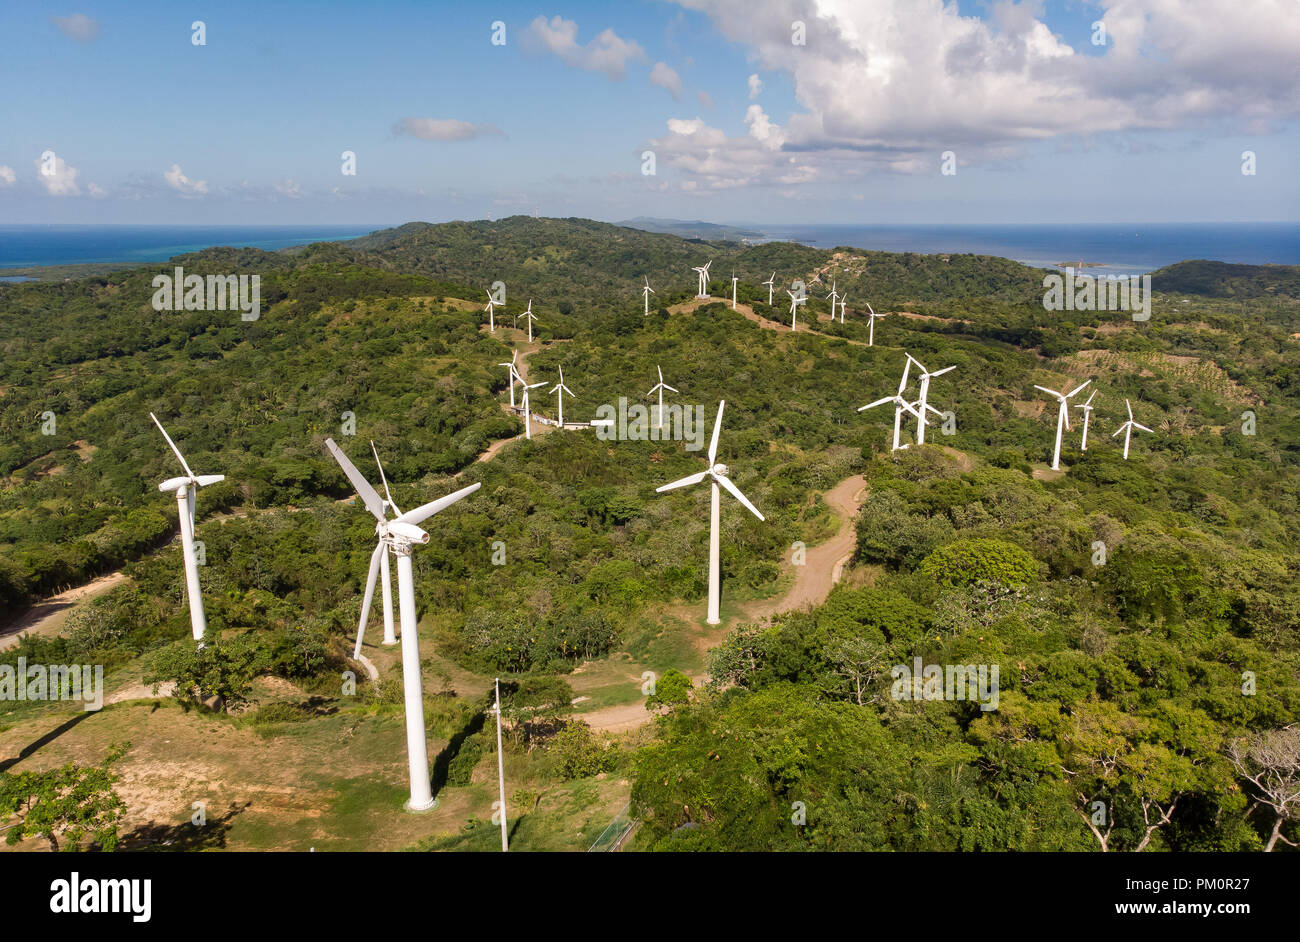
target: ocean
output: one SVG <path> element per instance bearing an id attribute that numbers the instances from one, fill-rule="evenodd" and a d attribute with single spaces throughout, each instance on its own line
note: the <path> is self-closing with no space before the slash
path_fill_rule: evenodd
<path id="1" fill-rule="evenodd" d="M 381 225 L 179 226 L 131 225 L 0 225 L 0 269 L 88 263 L 126 263 L 166 261 L 174 256 L 214 246 L 253 247 L 270 250 L 320 241 L 335 241 L 356 238 L 387 226 Z"/>
<path id="2" fill-rule="evenodd" d="M 937 253 L 968 253 L 1001 256 L 1040 268 L 1083 261 L 1088 267 L 1101 266 L 1099 273 L 1125 276 L 1144 273 L 1184 259 L 1204 259 L 1255 264 L 1300 264 L 1300 223 L 1200 224 L 980 225 L 747 225 L 773 240 L 791 240 L 822 249 L 840 246 L 896 252 Z M 358 237 L 385 226 L 222 226 L 0 225 L 0 269 L 84 263 L 161 262 L 180 254 L 212 246 L 249 246 L 270 250 L 318 241 L 339 241 Z"/>
<path id="3" fill-rule="evenodd" d="M 763 232 L 768 239 L 794 241 L 825 250 L 839 246 L 894 252 L 939 253 L 968 253 L 1006 257 L 1036 267 L 1051 268 L 1063 262 L 1072 266 L 1081 260 L 1091 272 L 1093 265 L 1105 266 L 1095 273 L 1121 276 L 1140 275 L 1182 260 L 1204 259 L 1247 264 L 1300 264 L 1300 223 L 1220 223 L 1162 224 L 1136 224 L 880 225 L 746 225 Z"/>

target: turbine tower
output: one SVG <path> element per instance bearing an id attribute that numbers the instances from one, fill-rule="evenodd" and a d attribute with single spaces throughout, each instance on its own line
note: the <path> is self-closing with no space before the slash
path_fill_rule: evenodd
<path id="1" fill-rule="evenodd" d="M 485 309 L 489 315 L 490 331 L 494 333 L 495 329 L 494 322 L 494 307 L 501 302 L 496 301 L 491 292 L 487 292 L 488 301 Z"/>
<path id="2" fill-rule="evenodd" d="M 711 259 L 705 266 L 697 267 L 692 268 L 698 273 L 699 285 L 698 283 L 697 299 L 704 299 L 709 297 L 707 292 L 708 286 L 708 273 L 712 263 Z"/>
<path id="3" fill-rule="evenodd" d="M 775 272 L 773 272 L 771 277 L 768 280 L 760 283 L 769 287 L 769 296 L 768 307 L 772 306 Z"/>
<path id="4" fill-rule="evenodd" d="M 792 292 L 787 289 L 787 293 L 791 299 L 790 311 L 792 320 L 791 325 L 791 330 L 794 331 L 797 329 L 797 306 L 807 301 L 807 295 L 797 296 Z"/>
<path id="5" fill-rule="evenodd" d="M 559 369 L 559 381 L 550 392 L 557 395 L 558 403 L 559 427 L 563 428 L 564 424 L 563 419 L 563 397 L 566 394 L 576 399 L 576 395 L 564 384 L 562 366 Z"/>
<path id="6" fill-rule="evenodd" d="M 519 374 L 516 367 L 518 355 L 518 351 L 514 350 L 512 360 L 496 364 L 499 366 L 507 367 L 509 371 L 509 383 L 510 405 L 511 410 L 515 408 L 515 383 L 518 382 L 522 384 L 523 380 Z"/>
<path id="7" fill-rule="evenodd" d="M 835 281 L 833 281 L 832 290 L 825 298 L 831 301 L 830 309 L 831 311 L 831 320 L 833 323 L 837 302 L 838 294 Z"/>
<path id="8" fill-rule="evenodd" d="M 874 346 L 874 325 L 877 319 L 887 315 L 888 314 L 877 315 L 869 302 L 866 302 L 869 310 L 869 346 Z"/>
<path id="9" fill-rule="evenodd" d="M 1087 451 L 1087 439 L 1089 427 L 1090 414 L 1094 407 L 1091 404 L 1097 393 L 1095 389 L 1084 403 L 1075 406 L 1075 408 L 1081 408 L 1084 412 L 1084 417 L 1082 431 L 1081 451 Z"/>
<path id="10" fill-rule="evenodd" d="M 526 311 L 520 316 L 525 318 L 528 322 L 527 335 L 529 343 L 532 343 L 533 337 L 533 323 L 536 319 L 535 315 L 531 312 L 531 306 L 532 300 L 530 299 L 528 307 Z"/>
<path id="11" fill-rule="evenodd" d="M 434 804 L 429 773 L 421 671 L 413 579 L 412 554 L 414 546 L 427 544 L 431 537 L 417 525 L 480 488 L 480 483 L 473 484 L 400 515 L 391 520 L 386 519 L 386 504 L 331 438 L 325 444 L 377 522 L 376 531 L 383 547 L 397 556 L 401 629 L 402 666 L 410 793 L 410 799 L 405 807 L 412 811 L 428 810 Z M 372 592 L 377 564 L 373 556 L 367 585 Z"/>
<path id="12" fill-rule="evenodd" d="M 159 484 L 159 490 L 164 492 L 174 491 L 176 495 L 183 554 L 187 596 L 194 640 L 201 643 L 206 632 L 206 619 L 203 607 L 194 539 L 196 514 L 196 496 L 199 488 L 223 481 L 224 475 L 194 475 L 181 453 L 155 415 L 150 411 L 150 416 L 161 431 L 167 443 L 185 471 L 185 476 L 167 479 Z"/>
<path id="13" fill-rule="evenodd" d="M 658 373 L 659 381 L 647 394 L 647 398 L 658 392 L 659 400 L 659 405 L 655 428 L 662 428 L 663 402 L 663 391 L 667 390 L 674 393 L 678 393 L 678 390 L 666 384 L 663 379 L 661 368 L 657 365 L 656 369 Z"/>
<path id="14" fill-rule="evenodd" d="M 504 768 L 502 747 L 501 708 L 498 677 L 494 681 L 495 698 L 494 709 L 496 724 L 499 786 L 499 808 L 502 851 L 508 852 L 507 811 L 504 782 Z"/>
<path id="15" fill-rule="evenodd" d="M 1051 470 L 1059 470 L 1059 462 L 1063 430 L 1069 430 L 1068 409 L 1068 400 L 1087 386 L 1091 380 L 1085 382 L 1067 394 L 1037 385 L 1033 387 L 1056 397 L 1059 405 L 1054 454 L 1051 466 Z"/>
<path id="16" fill-rule="evenodd" d="M 731 279 L 733 284 L 733 305 L 732 303 L 733 310 L 737 310 L 737 287 L 738 279 L 733 270 L 733 274 Z"/>
<path id="17" fill-rule="evenodd" d="M 656 293 L 650 287 L 648 283 L 648 275 L 645 279 L 645 285 L 643 289 L 643 293 L 645 305 L 644 315 L 648 317 L 648 309 L 649 295 Z"/>
<path id="18" fill-rule="evenodd" d="M 840 323 L 843 324 L 846 310 L 847 298 L 847 292 L 840 297 Z M 832 306 L 831 317 L 832 323 L 834 322 L 835 316 L 834 308 Z"/>
<path id="19" fill-rule="evenodd" d="M 901 450 L 909 446 L 900 443 L 902 412 L 906 411 L 919 419 L 921 415 L 914 406 L 902 395 L 907 385 L 912 358 L 908 357 L 905 361 L 905 369 L 896 394 L 892 396 L 885 397 L 858 408 L 859 412 L 892 402 L 895 407 L 893 440 L 892 451 Z"/>
<path id="20" fill-rule="evenodd" d="M 765 519 L 757 509 L 729 479 L 727 465 L 715 462 L 721 422 L 725 402 L 721 400 L 708 454 L 709 468 L 657 488 L 657 492 L 663 492 L 702 482 L 707 478 L 711 479 L 711 495 L 709 557 L 709 589 L 707 619 L 708 624 L 715 625 L 720 623 L 720 553 L 719 540 L 720 518 L 720 485 L 726 489 L 761 521 Z"/>
<path id="21" fill-rule="evenodd" d="M 525 419 L 526 439 L 531 440 L 531 420 L 529 390 L 535 388 L 545 385 L 544 382 L 540 382 L 532 384 L 524 384 L 521 379 L 522 393 L 522 409 Z"/>
<path id="22" fill-rule="evenodd" d="M 933 377 L 942 375 L 956 368 L 953 366 L 931 373 L 917 360 L 909 354 L 905 354 L 909 360 L 921 369 L 919 398 L 916 404 L 918 422 L 917 437 L 917 445 L 925 444 L 925 429 L 927 424 L 926 411 L 932 412 L 942 417 L 943 413 L 928 404 L 928 393 L 930 381 Z"/>
<path id="23" fill-rule="evenodd" d="M 1118 436 L 1120 433 L 1124 433 L 1124 444 L 1123 459 L 1127 460 L 1128 458 L 1131 433 L 1134 428 L 1149 432 L 1153 432 L 1153 430 L 1136 422 L 1133 417 L 1131 406 L 1128 399 L 1126 399 L 1126 407 L 1129 417 L 1127 421 L 1114 433 L 1112 437 Z"/>

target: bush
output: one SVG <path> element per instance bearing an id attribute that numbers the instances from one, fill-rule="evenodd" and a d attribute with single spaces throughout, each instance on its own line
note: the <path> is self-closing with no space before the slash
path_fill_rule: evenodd
<path id="1" fill-rule="evenodd" d="M 554 758 L 558 775 L 565 781 L 591 776 L 608 770 L 613 764 L 613 751 L 595 740 L 590 728 L 583 722 L 570 722 L 559 731 L 548 746 L 548 753 Z"/>
<path id="2" fill-rule="evenodd" d="M 1038 564 L 1029 553 L 1017 545 L 994 539 L 973 539 L 956 541 L 934 551 L 921 562 L 920 571 L 944 587 L 967 586 L 979 581 L 994 582 L 1009 586 L 1024 586 L 1036 581 L 1038 574 Z"/>

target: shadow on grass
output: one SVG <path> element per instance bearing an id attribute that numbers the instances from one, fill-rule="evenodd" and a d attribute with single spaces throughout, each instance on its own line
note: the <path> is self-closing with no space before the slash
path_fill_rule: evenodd
<path id="1" fill-rule="evenodd" d="M 51 731 L 23 748 L 17 756 L 0 761 L 0 773 L 6 772 L 13 766 L 53 741 L 91 716 L 98 711 L 86 711 L 76 715 Z"/>
<path id="2" fill-rule="evenodd" d="M 241 806 L 233 806 L 219 817 L 209 817 L 203 825 L 197 825 L 190 821 L 178 824 L 166 824 L 154 822 L 140 826 L 122 837 L 118 848 L 123 851 L 161 852 L 196 851 L 225 848 L 234 817 L 250 806 L 250 801 Z"/>

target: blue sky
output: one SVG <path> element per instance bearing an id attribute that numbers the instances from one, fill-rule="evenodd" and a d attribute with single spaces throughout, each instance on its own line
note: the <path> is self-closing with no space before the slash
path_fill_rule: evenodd
<path id="1" fill-rule="evenodd" d="M 395 223 L 533 212 L 616 220 L 641 214 L 740 222 L 1047 222 L 1296 220 L 1300 202 L 1296 27 L 1278 20 L 1268 0 L 1206 0 L 1193 19 L 1173 0 L 941 4 L 924 0 L 693 0 L 626 3 L 524 3 L 225 3 L 193 8 L 164 3 L 10 4 L 2 9 L 0 223 Z M 804 46 L 790 41 L 795 17 L 809 25 Z M 1109 26 L 1108 46 L 1090 43 L 1098 19 Z M 45 150 L 59 160 L 52 178 L 37 169 Z M 340 173 L 344 150 L 356 152 L 357 175 Z M 206 46 L 190 42 L 194 19 L 205 21 Z M 1241 174 L 1242 151 L 1256 153 L 1257 173 Z M 957 174 L 940 173 L 943 151 L 955 152 Z M 491 44 L 495 20 L 506 23 L 506 45 Z M 657 155 L 654 176 L 641 173 L 645 149 Z"/>

